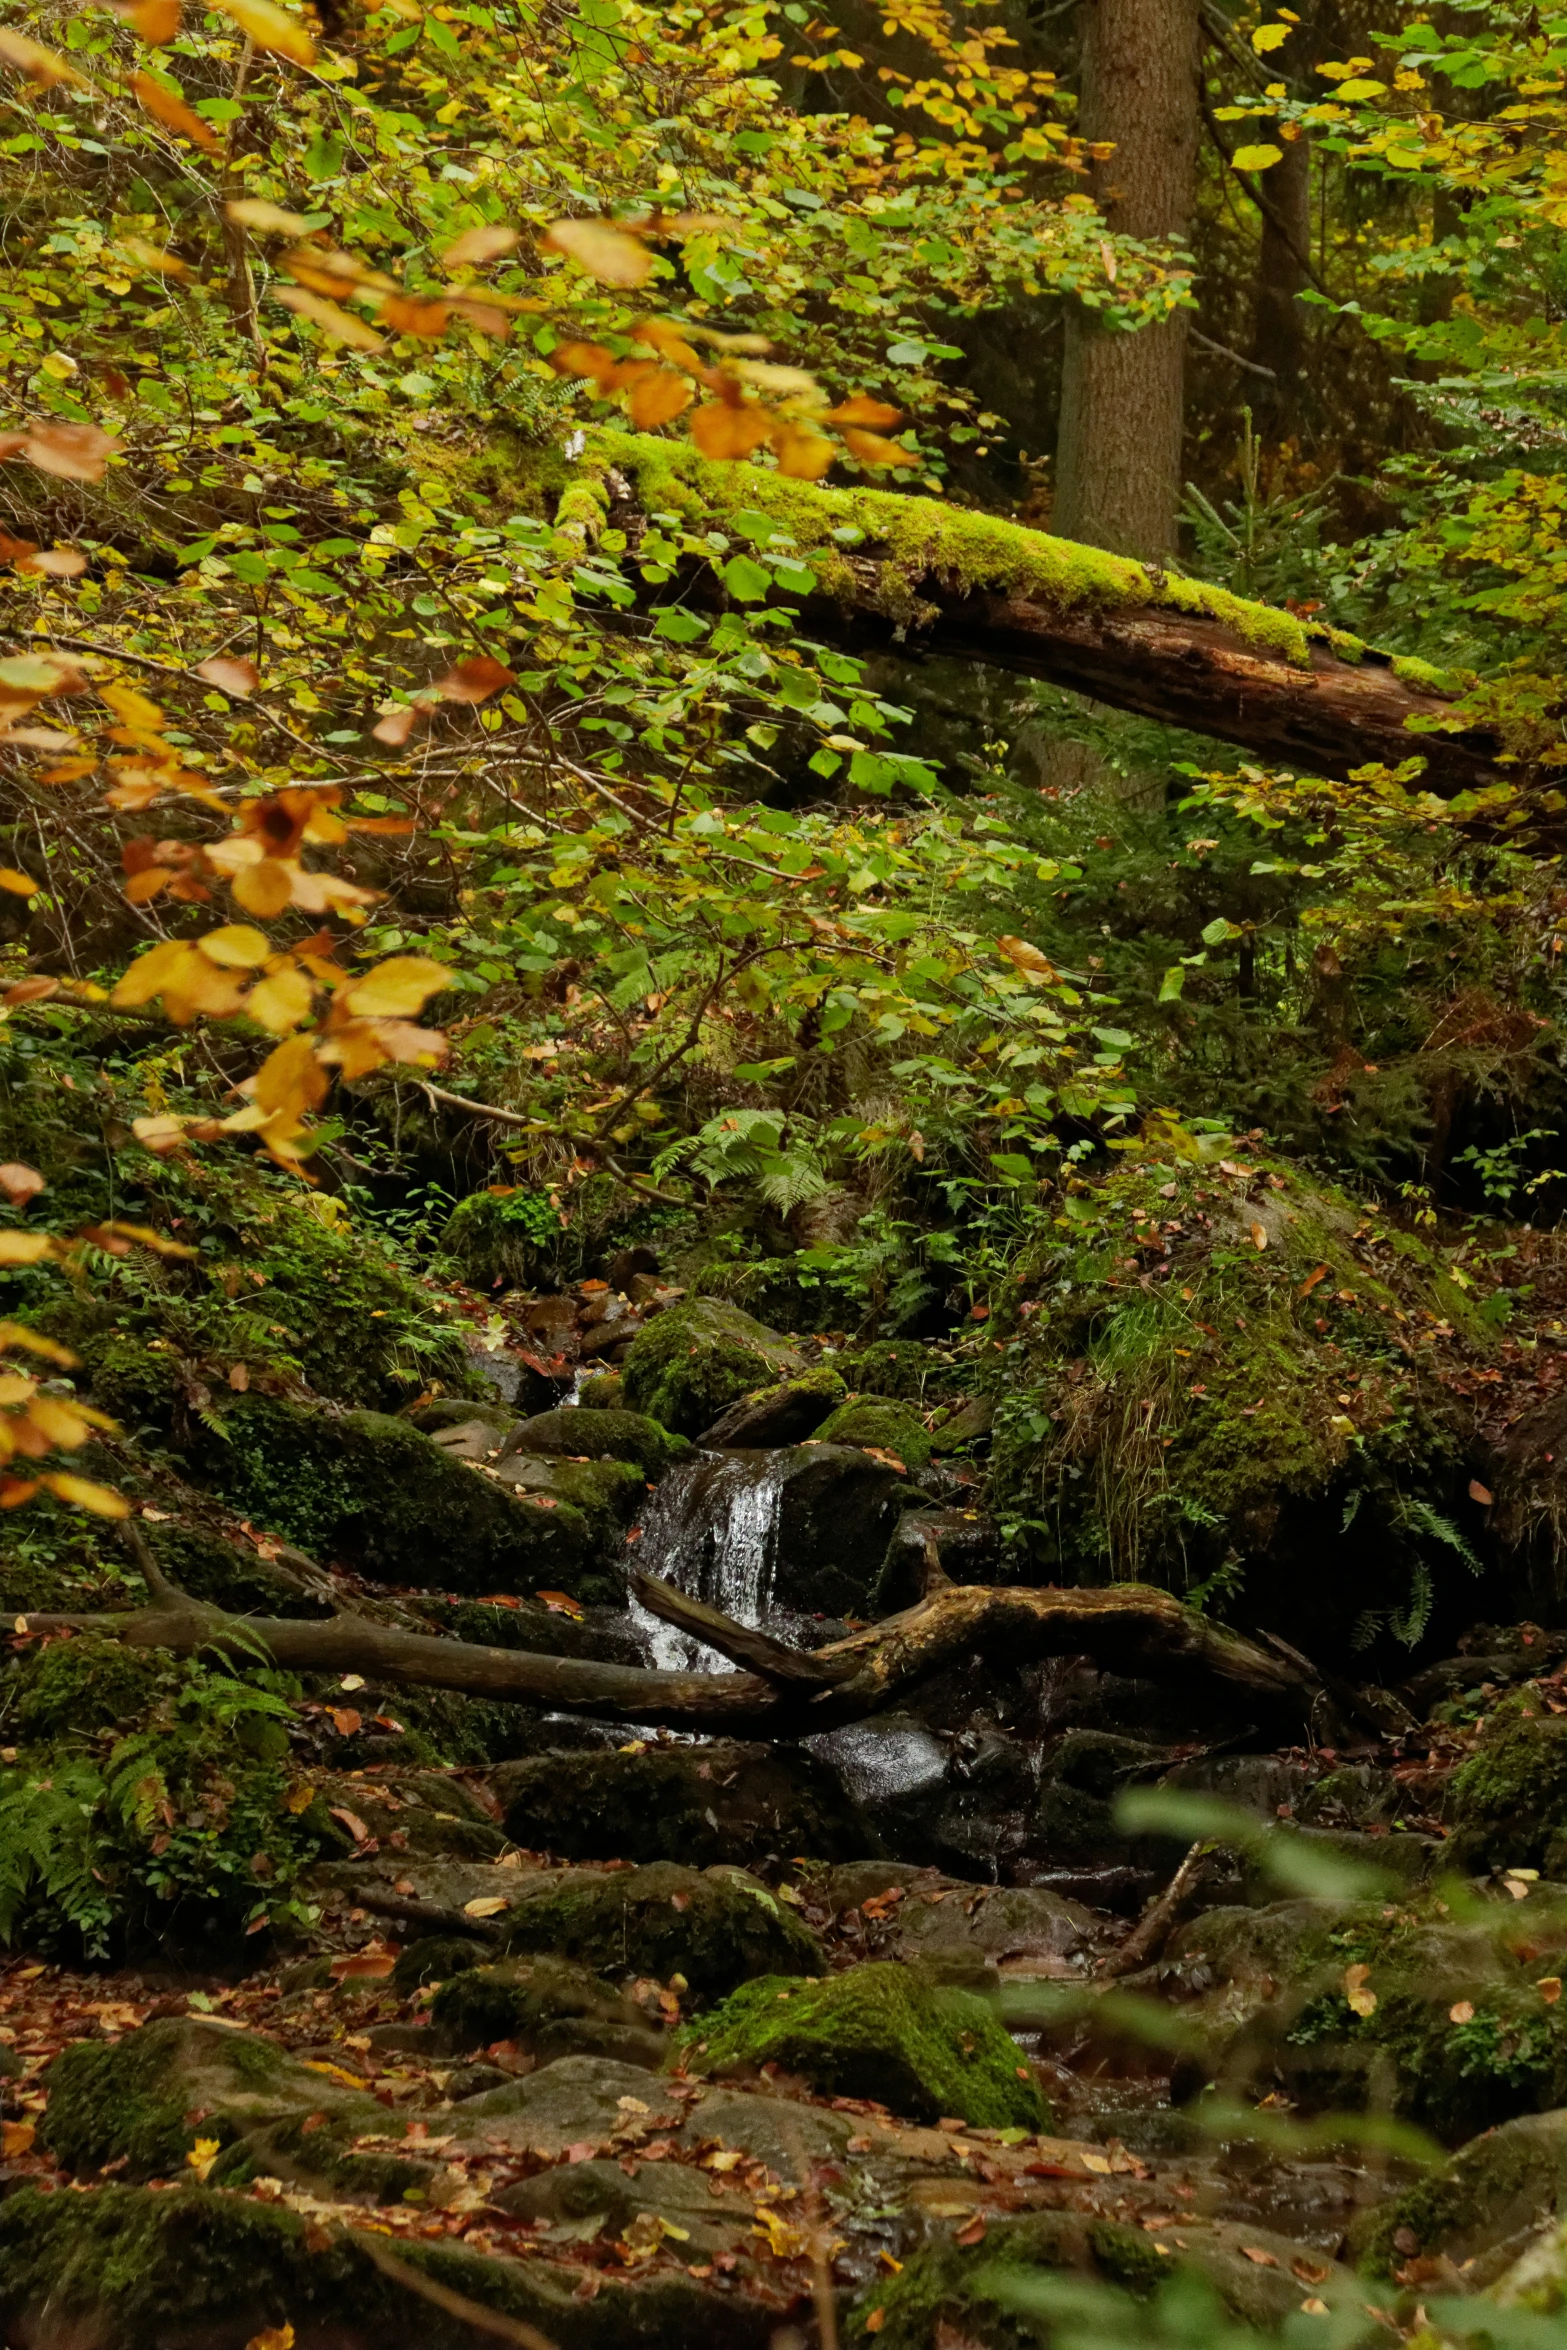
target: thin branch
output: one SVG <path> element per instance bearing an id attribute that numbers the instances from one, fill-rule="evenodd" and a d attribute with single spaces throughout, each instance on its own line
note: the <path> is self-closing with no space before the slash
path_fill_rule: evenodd
<path id="1" fill-rule="evenodd" d="M 1205 335 L 1188 324 L 1188 337 L 1198 347 L 1225 359 L 1248 372 L 1275 384 L 1278 379 L 1275 370 L 1245 357 L 1224 344 Z"/>

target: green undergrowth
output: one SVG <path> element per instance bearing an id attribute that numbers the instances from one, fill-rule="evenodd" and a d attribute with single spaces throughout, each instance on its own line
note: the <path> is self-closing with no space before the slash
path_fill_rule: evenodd
<path id="1" fill-rule="evenodd" d="M 1466 1582 L 1479 1564 L 1452 1502 L 1461 1454 L 1461 1419 L 1438 1374 L 1455 1363 L 1482 1364 L 1495 1352 L 1494 1330 L 1435 1254 L 1410 1235 L 1389 1229 L 1345 1195 L 1256 1156 L 1213 1164 L 1196 1155 L 1136 1160 L 1097 1182 L 1069 1180 L 1044 1231 L 1020 1250 L 996 1377 L 994 1503 L 1008 1533 L 1044 1569 L 1081 1581 L 1155 1579 L 1212 1608 L 1278 1602 L 1277 1571 L 1302 1539 L 1316 1554 L 1312 1591 L 1292 1595 L 1301 1631 L 1359 1646 L 1383 1629 L 1410 1645 L 1424 1632 L 1438 1575 Z"/>
<path id="2" fill-rule="evenodd" d="M 1453 1777 L 1448 1797 L 1454 1864 L 1472 1869 L 1541 1866 L 1554 1882 L 1567 1867 L 1567 1721 L 1546 1712 L 1527 1691 L 1500 1700 L 1489 1716 L 1479 1744 Z"/>
<path id="3" fill-rule="evenodd" d="M 974 1994 L 939 1984 L 915 1967 L 883 1961 L 815 1981 L 769 1976 L 741 1987 L 718 2009 L 687 2029 L 680 2056 L 685 2068 L 701 2074 L 746 2074 L 770 2065 L 803 2078 L 817 2092 L 872 2100 L 920 2121 L 955 2117 L 978 2127 L 1046 2129 L 1050 2116 L 1029 2068 L 988 2002 Z"/>
<path id="4" fill-rule="evenodd" d="M 0 1939 L 70 1956 L 102 1957 L 160 1940 L 193 1949 L 271 1922 L 303 1918 L 295 1888 L 320 1851 L 344 1842 L 318 1801 L 293 1799 L 295 1775 L 288 1766 L 291 1685 L 274 1672 L 254 1671 L 245 1679 L 194 1662 L 82 1635 L 23 1655 L 4 1678 L 3 1719 L 17 1758 L 0 1771 Z"/>

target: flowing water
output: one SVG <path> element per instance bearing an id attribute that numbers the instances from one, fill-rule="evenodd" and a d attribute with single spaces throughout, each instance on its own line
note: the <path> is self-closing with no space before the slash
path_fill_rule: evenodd
<path id="1" fill-rule="evenodd" d="M 787 1630 L 770 1608 L 786 1452 L 705 1452 L 677 1467 L 663 1480 L 645 1516 L 635 1561 L 642 1571 L 704 1601 L 743 1625 Z M 731 1669 L 717 1653 L 634 1603 L 633 1614 L 651 1664 L 667 1670 L 706 1672 Z"/>

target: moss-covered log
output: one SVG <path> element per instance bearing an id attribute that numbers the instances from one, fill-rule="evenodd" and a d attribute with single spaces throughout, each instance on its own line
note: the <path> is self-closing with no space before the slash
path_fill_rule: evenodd
<path id="1" fill-rule="evenodd" d="M 743 509 L 772 518 L 816 572 L 817 588 L 801 604 L 809 630 L 851 650 L 958 656 L 1036 676 L 1136 714 L 1222 739 L 1306 772 L 1341 778 L 1364 764 L 1425 758 L 1424 786 L 1447 797 L 1497 784 L 1505 746 L 1495 728 L 1454 715 L 1464 683 L 1420 662 L 1391 657 L 1347 633 L 1234 595 L 1226 590 L 989 516 L 898 493 L 825 489 L 750 464 L 710 465 L 684 444 L 610 431 L 590 434 L 580 472 L 561 502 L 560 523 L 589 539 L 609 516 L 635 542 L 647 514 L 677 513 L 692 526 L 726 528 Z M 694 598 L 722 592 L 715 571 L 698 565 L 682 585 Z"/>
<path id="2" fill-rule="evenodd" d="M 1246 1690 L 1256 1701 L 1296 1713 L 1318 1688 L 1307 1667 L 1212 1621 L 1161 1589 L 1135 1584 L 1075 1589 L 954 1586 L 938 1573 L 917 1605 L 810 1655 L 794 1652 L 645 1577 L 637 1585 L 644 1602 L 750 1669 L 728 1674 L 687 1674 L 484 1646 L 418 1634 L 345 1612 L 325 1622 L 239 1617 L 191 1601 L 160 1580 L 149 1608 L 125 1614 L 26 1617 L 28 1631 L 91 1630 L 137 1647 L 254 1658 L 263 1651 L 284 1670 L 360 1673 L 380 1680 L 444 1688 L 620 1721 L 698 1731 L 791 1738 L 861 1719 L 901 1700 L 910 1689 L 963 1658 L 982 1653 L 1003 1656 L 1015 1665 L 1050 1654 L 1084 1655 L 1122 1672 L 1207 1676 Z"/>

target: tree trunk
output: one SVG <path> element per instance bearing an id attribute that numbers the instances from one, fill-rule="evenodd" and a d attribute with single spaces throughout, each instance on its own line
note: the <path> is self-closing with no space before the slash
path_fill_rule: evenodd
<path id="1" fill-rule="evenodd" d="M 1061 535 L 1154 560 L 1174 553 L 1182 479 L 1185 316 L 1129 334 L 1099 326 L 1088 310 L 1074 306 L 1067 316 L 1054 523 Z M 1143 239 L 1183 236 L 1191 214 L 1199 130 L 1199 21 L 1196 0 L 1090 0 L 1085 12 L 1079 130 L 1090 141 L 1114 141 L 1115 153 L 1094 171 L 1094 191 L 1110 229 Z"/>
<path id="2" fill-rule="evenodd" d="M 90 1631 L 135 1646 L 184 1654 L 225 1653 L 250 1662 L 263 1654 L 285 1671 L 358 1672 L 378 1680 L 441 1688 L 629 1723 L 724 1735 L 792 1739 L 866 1717 L 899 1701 L 918 1684 L 967 1657 L 984 1652 L 1018 1664 L 1047 1655 L 1087 1655 L 1115 1671 L 1227 1682 L 1267 1709 L 1300 1718 L 1321 1689 L 1302 1662 L 1214 1623 L 1158 1587 L 1130 1583 L 1090 1589 L 956 1587 L 936 1567 L 918 1604 L 817 1652 L 794 1651 L 649 1578 L 636 1579 L 642 1602 L 746 1668 L 733 1673 L 685 1674 L 487 1647 L 399 1629 L 363 1615 L 341 1614 L 326 1621 L 237 1617 L 188 1598 L 153 1568 L 150 1606 L 130 1613 L 83 1616 L 28 1615 L 27 1632 Z"/>
<path id="3" fill-rule="evenodd" d="M 1300 297 L 1308 285 L 1311 229 L 1311 148 L 1304 136 L 1284 145 L 1281 160 L 1259 176 L 1259 185 L 1268 207 L 1263 213 L 1256 283 L 1251 357 L 1274 374 L 1275 384 L 1260 391 L 1255 403 L 1263 428 L 1271 437 L 1286 437 L 1298 430 L 1307 375 L 1308 318 Z"/>

